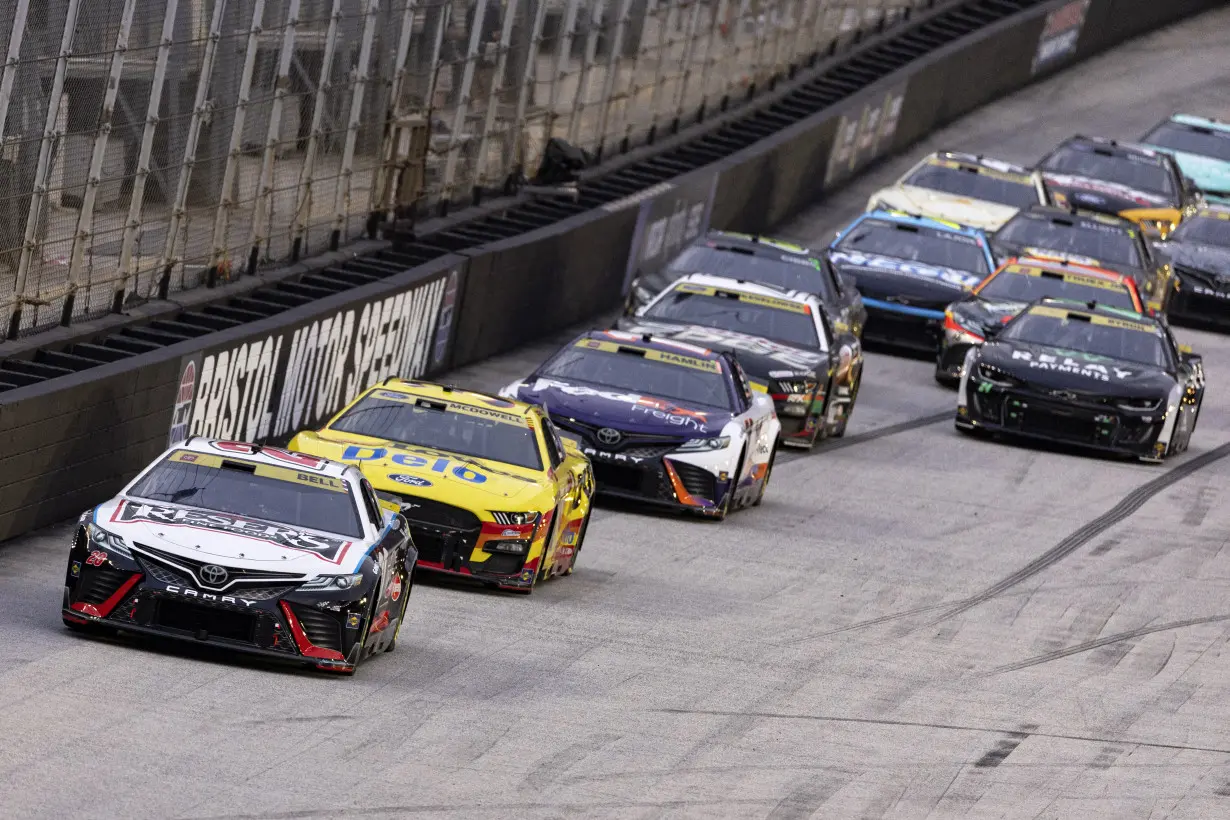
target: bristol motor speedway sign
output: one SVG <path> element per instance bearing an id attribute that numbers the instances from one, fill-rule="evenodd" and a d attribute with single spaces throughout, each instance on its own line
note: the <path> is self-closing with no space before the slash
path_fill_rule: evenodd
<path id="1" fill-rule="evenodd" d="M 171 446 L 193 435 L 250 441 L 282 438 L 325 421 L 364 389 L 390 377 L 416 378 L 442 368 L 451 344 L 456 299 L 460 291 L 460 269 L 450 269 L 420 281 L 400 293 L 352 305 L 295 326 L 184 358 L 169 439 Z"/>

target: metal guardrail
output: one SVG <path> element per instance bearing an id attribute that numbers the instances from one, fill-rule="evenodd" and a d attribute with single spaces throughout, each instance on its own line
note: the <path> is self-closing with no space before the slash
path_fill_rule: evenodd
<path id="1" fill-rule="evenodd" d="M 10 339 L 99 315 L 338 246 L 361 235 L 373 214 L 429 210 L 441 203 L 462 203 L 536 168 L 547 141 L 555 135 L 595 152 L 614 143 L 633 144 L 667 123 L 763 82 L 803 56 L 861 28 L 880 27 L 923 0 L 287 0 L 14 0 L 0 5 L 0 331 Z M 400 152 L 391 123 L 421 122 L 426 137 L 418 182 L 408 203 L 387 177 Z"/>

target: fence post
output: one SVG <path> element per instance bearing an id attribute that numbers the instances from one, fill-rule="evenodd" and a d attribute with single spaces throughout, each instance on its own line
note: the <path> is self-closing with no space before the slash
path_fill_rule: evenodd
<path id="1" fill-rule="evenodd" d="M 77 290 L 80 286 L 81 269 L 84 263 L 85 247 L 90 236 L 98 188 L 101 182 L 102 169 L 111 131 L 113 115 L 135 10 L 136 0 L 125 0 L 109 69 L 107 85 L 99 116 L 98 128 L 94 138 L 92 154 L 70 257 L 67 291 L 60 324 L 67 327 L 71 324 Z"/>
<path id="2" fill-rule="evenodd" d="M 150 90 L 146 121 L 144 126 L 128 213 L 121 244 L 116 283 L 111 310 L 116 313 L 122 312 L 136 236 L 141 224 L 145 187 L 151 172 L 151 158 L 156 128 L 160 121 L 159 112 L 171 47 L 174 41 L 174 32 L 179 0 L 167 0 L 163 26 Z"/>
<path id="3" fill-rule="evenodd" d="M 182 160 L 162 257 L 159 262 L 159 298 L 166 299 L 169 291 L 171 272 L 175 262 L 174 256 L 179 229 L 185 211 L 192 171 L 195 163 L 202 121 L 208 106 L 208 96 L 214 64 L 221 36 L 221 29 L 227 0 L 216 0 L 203 56 Z M 262 6 L 264 0 L 257 0 Z"/>
<path id="4" fill-rule="evenodd" d="M 353 170 L 353 164 L 363 100 L 369 78 L 369 66 L 380 0 L 369 0 L 358 61 L 341 167 L 341 177 L 335 191 L 335 222 L 330 238 L 330 250 L 336 251 L 340 245 L 341 236 L 345 227 Z"/>
<path id="5" fill-rule="evenodd" d="M 506 66 L 517 4 L 517 0 L 508 0 L 504 13 L 496 69 L 491 85 L 483 130 L 477 157 L 477 165 L 476 182 L 481 185 L 486 179 L 487 155 L 491 133 L 494 127 L 496 111 L 500 98 L 500 93 L 503 89 Z"/>
<path id="6" fill-rule="evenodd" d="M 602 95 L 602 102 L 597 133 L 600 146 L 605 147 L 606 133 L 615 85 L 618 75 L 622 58 L 623 39 L 626 28 L 629 24 L 631 0 L 622 0 L 615 23 L 615 30 L 611 46 L 611 53 L 607 68 Z"/>
<path id="7" fill-rule="evenodd" d="M 397 147 L 397 124 L 401 118 L 405 78 L 409 71 L 408 64 L 409 53 L 417 4 L 415 0 L 406 0 L 395 58 L 386 123 L 380 149 L 381 162 L 377 167 L 372 190 L 371 212 L 374 219 L 379 219 L 378 213 L 388 219 L 393 218 L 397 200 L 396 187 L 389 184 L 390 165 L 395 159 Z M 296 250 L 294 255 L 297 259 L 298 237 L 296 237 Z M 340 0 L 335 0 L 335 7 Z"/>
<path id="8" fill-rule="evenodd" d="M 266 217 L 271 215 L 273 207 L 275 154 L 279 139 L 285 97 L 289 92 L 289 77 L 294 51 L 301 0 L 289 0 L 287 14 L 274 89 L 274 93 L 261 167 L 254 199 L 249 236 L 250 253 L 247 270 L 248 275 L 255 273 L 261 243 L 269 238 L 262 236 Z"/>
<path id="9" fill-rule="evenodd" d="M 61 43 L 49 96 L 47 116 L 41 143 L 34 183 L 14 290 L 15 302 L 12 306 L 8 331 L 8 339 L 16 339 L 19 335 L 22 318 L 26 282 L 37 246 L 37 234 L 46 200 L 52 167 L 51 156 L 54 145 L 60 134 L 55 131 L 60 110 L 68 64 L 74 40 L 81 0 L 69 0 L 64 25 Z"/>

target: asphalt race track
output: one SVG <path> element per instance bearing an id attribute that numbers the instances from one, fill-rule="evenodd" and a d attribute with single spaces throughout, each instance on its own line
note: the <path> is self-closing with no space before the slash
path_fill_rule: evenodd
<path id="1" fill-rule="evenodd" d="M 1204 354 L 1210 387 L 1190 452 L 1160 467 L 963 438 L 951 426 L 955 397 L 932 381 L 932 363 L 871 353 L 848 438 L 813 454 L 780 462 L 763 505 L 718 524 L 604 508 L 596 515 L 574 576 L 549 582 L 529 599 L 420 582 L 397 653 L 373 660 L 351 680 L 283 670 L 203 651 L 83 639 L 62 628 L 58 610 L 69 524 L 0 546 L 0 809 L 2 817 L 290 818 L 295 817 L 639 818 L 662 817 L 1230 817 L 1230 504 L 1230 337 L 1179 329 L 1179 339 Z M 1230 7 L 1118 49 L 967 118 L 799 220 L 784 233 L 819 245 L 924 150 L 947 146 L 1030 162 L 1072 131 L 1133 137 L 1175 109 L 1230 116 Z M 456 374 L 456 383 L 493 389 L 526 372 L 550 346 L 543 344 Z"/>

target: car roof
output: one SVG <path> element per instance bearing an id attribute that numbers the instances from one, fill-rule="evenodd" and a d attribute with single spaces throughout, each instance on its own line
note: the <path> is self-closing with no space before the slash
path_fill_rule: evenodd
<path id="1" fill-rule="evenodd" d="M 621 347 L 630 347 L 640 350 L 653 350 L 690 356 L 709 361 L 719 361 L 723 358 L 722 353 L 697 345 L 671 339 L 665 336 L 657 336 L 647 333 L 640 334 L 613 329 L 606 330 L 591 330 L 582 334 L 570 344 L 575 346 L 579 341 L 615 342 Z"/>
<path id="2" fill-rule="evenodd" d="M 811 250 L 798 244 L 787 240 L 753 234 L 728 231 L 711 230 L 694 245 L 703 244 L 712 248 L 720 243 L 753 251 L 763 250 L 794 254 L 810 258 L 814 255 Z"/>
<path id="3" fill-rule="evenodd" d="M 1174 122 L 1182 124 L 1209 128 L 1230 133 L 1230 123 L 1225 122 L 1215 119 L 1190 114 L 1180 113 L 1175 113 L 1169 119 Z"/>
<path id="4" fill-rule="evenodd" d="M 960 163 L 1000 172 L 1028 176 L 1035 172 L 1024 166 L 980 154 L 972 154 L 965 152 L 943 150 L 932 153 L 926 159 L 942 159 L 955 161 Z"/>
<path id="5" fill-rule="evenodd" d="M 186 450 L 197 453 L 234 458 L 259 464 L 283 468 L 309 469 L 318 474 L 342 479 L 349 475 L 350 465 L 312 456 L 305 456 L 297 453 L 293 454 L 295 462 L 271 453 L 282 455 L 289 452 L 280 448 L 268 447 L 248 442 L 244 442 L 198 436 L 192 436 L 185 441 L 174 446 L 170 450 Z M 314 460 L 317 465 L 310 467 L 301 461 L 306 458 Z"/>
<path id="6" fill-rule="evenodd" d="M 727 291 L 743 293 L 807 305 L 818 304 L 818 298 L 811 292 L 789 289 L 769 284 L 699 273 L 693 273 L 676 280 L 670 287 L 674 289 L 685 283 L 712 287 Z"/>
<path id="7" fill-rule="evenodd" d="M 1078 143 L 1093 146 L 1111 151 L 1113 154 L 1121 156 L 1133 155 L 1155 159 L 1161 164 L 1166 164 L 1167 153 L 1138 143 L 1110 138 L 1084 135 L 1079 134 L 1068 138 L 1061 143 L 1059 147 Z"/>
<path id="8" fill-rule="evenodd" d="M 1019 211 L 1013 218 L 1023 215 L 1039 214 L 1049 217 L 1080 217 L 1093 220 L 1109 226 L 1117 226 L 1127 230 L 1135 230 L 1135 223 L 1126 218 L 1116 215 L 1075 208 L 1063 208 L 1051 205 L 1044 205 L 1039 203 Z"/>
<path id="9" fill-rule="evenodd" d="M 1030 310 L 1036 307 L 1048 307 L 1062 309 L 1089 316 L 1101 316 L 1144 324 L 1148 324 L 1161 327 L 1161 323 L 1157 318 L 1130 310 L 1101 304 L 1094 302 L 1084 302 L 1063 298 L 1045 297 L 1031 304 L 1026 310 Z"/>
<path id="10" fill-rule="evenodd" d="M 1099 267 L 1071 261 L 1064 258 L 1031 254 L 1009 259 L 1000 267 L 1002 269 L 1014 264 L 1024 266 L 1036 267 L 1054 272 L 1061 273 L 1069 271 L 1108 279 L 1122 283 L 1132 282 L 1132 278 L 1125 274 Z"/>
<path id="11" fill-rule="evenodd" d="M 366 390 L 363 396 L 378 390 L 390 391 L 402 394 L 448 402 L 486 410 L 494 409 L 508 414 L 525 416 L 536 414 L 536 406 L 526 402 L 458 387 L 452 385 L 391 377 L 385 381 Z"/>
<path id="12" fill-rule="evenodd" d="M 896 223 L 930 228 L 978 239 L 985 239 L 986 235 L 984 231 L 947 220 L 943 220 L 895 210 L 877 209 L 859 216 L 858 222 L 871 218 L 879 219 Z"/>

